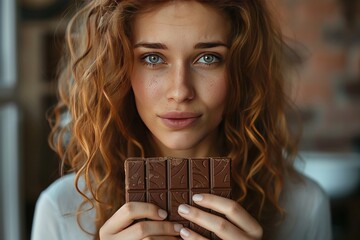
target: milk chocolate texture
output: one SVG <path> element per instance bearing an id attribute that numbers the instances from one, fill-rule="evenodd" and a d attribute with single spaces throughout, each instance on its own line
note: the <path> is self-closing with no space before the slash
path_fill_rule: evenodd
<path id="1" fill-rule="evenodd" d="M 130 158 L 125 161 L 125 168 L 126 202 L 133 201 L 148 202 L 153 203 L 168 212 L 168 216 L 166 220 L 180 223 L 206 237 L 212 239 L 217 239 L 216 235 L 209 231 L 181 217 L 177 211 L 179 204 L 197 205 L 192 200 L 193 195 L 199 193 L 209 193 L 227 198 L 231 198 L 231 160 L 228 158 L 176 158 L 166 157 L 164 158 Z M 211 210 L 196 206 L 205 211 L 222 216 L 222 215 Z"/>

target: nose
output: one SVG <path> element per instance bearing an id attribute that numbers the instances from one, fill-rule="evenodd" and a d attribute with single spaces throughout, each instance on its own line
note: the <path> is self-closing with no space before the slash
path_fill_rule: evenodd
<path id="1" fill-rule="evenodd" d="M 178 63 L 173 66 L 169 72 L 168 81 L 167 97 L 169 101 L 174 101 L 178 103 L 179 103 L 192 100 L 195 96 L 195 91 L 193 85 L 193 79 L 192 79 L 190 67 L 183 63 Z"/>

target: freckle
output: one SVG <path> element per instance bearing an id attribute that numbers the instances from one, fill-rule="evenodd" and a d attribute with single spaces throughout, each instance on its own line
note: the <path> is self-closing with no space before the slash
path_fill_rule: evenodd
<path id="1" fill-rule="evenodd" d="M 149 94 L 153 95 L 157 93 L 158 92 L 159 78 L 157 75 L 152 76 L 150 79 L 149 78 L 146 84 L 146 88 Z"/>
<path id="2" fill-rule="evenodd" d="M 153 87 L 157 84 L 158 78 L 159 77 L 155 76 L 151 78 L 150 81 L 147 82 L 147 88 L 150 89 L 155 88 Z"/>
<path id="3" fill-rule="evenodd" d="M 210 91 L 212 87 L 213 89 L 214 84 L 215 86 L 214 80 L 207 80 L 209 81 L 208 84 L 208 88 Z"/>

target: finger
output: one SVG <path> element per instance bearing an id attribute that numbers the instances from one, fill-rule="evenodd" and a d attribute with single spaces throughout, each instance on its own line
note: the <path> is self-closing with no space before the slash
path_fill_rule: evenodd
<path id="1" fill-rule="evenodd" d="M 182 228 L 180 231 L 180 235 L 183 239 L 190 240 L 190 239 L 195 240 L 206 240 L 208 239 L 191 230 L 187 228 Z"/>
<path id="2" fill-rule="evenodd" d="M 128 240 L 137 239 L 159 239 L 155 236 L 167 236 L 169 239 L 169 236 L 179 236 L 179 232 L 184 227 L 180 224 L 166 221 L 141 221 L 133 225 L 114 235 L 113 236 L 114 239 L 130 239 Z"/>
<path id="3" fill-rule="evenodd" d="M 242 207 L 236 202 L 230 199 L 218 196 L 211 194 L 195 194 L 193 197 L 193 201 L 197 204 L 203 207 L 211 209 L 217 212 L 225 215 L 227 219 L 237 226 L 244 230 L 248 234 L 254 237 L 258 237 L 262 235 L 262 229 L 259 223 Z"/>
<path id="4" fill-rule="evenodd" d="M 178 209 L 179 214 L 183 217 L 200 226 L 208 230 L 213 232 L 222 239 L 234 239 L 234 235 L 238 237 L 235 239 L 247 239 L 247 234 L 239 228 L 227 220 L 221 217 L 201 210 L 195 207 L 189 206 L 191 205 L 181 204 Z M 198 239 L 196 238 L 188 237 L 187 239 Z"/>
<path id="5" fill-rule="evenodd" d="M 150 236 L 152 237 L 147 237 L 141 240 L 183 240 L 179 237 L 165 236 Z"/>
<path id="6" fill-rule="evenodd" d="M 167 215 L 166 211 L 161 209 L 155 205 L 150 203 L 140 202 L 128 202 L 123 205 L 102 227 L 99 233 L 114 234 L 119 232 L 131 224 L 134 220 L 139 219 L 145 218 L 155 220 L 161 220 L 166 219 Z"/>

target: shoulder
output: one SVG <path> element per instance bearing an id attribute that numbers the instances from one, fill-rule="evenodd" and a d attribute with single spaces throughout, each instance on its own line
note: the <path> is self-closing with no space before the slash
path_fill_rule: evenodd
<path id="1" fill-rule="evenodd" d="M 75 174 L 70 174 L 64 176 L 60 178 L 54 182 L 46 189 L 42 192 L 39 198 L 38 202 L 47 201 L 58 208 L 59 212 L 63 214 L 67 214 L 76 212 L 79 205 L 83 200 L 82 196 L 80 194 L 75 187 Z"/>
<path id="2" fill-rule="evenodd" d="M 83 200 L 82 195 L 76 190 L 75 183 L 75 174 L 70 174 L 60 178 L 54 182 L 46 189 L 42 192 L 37 201 L 33 221 L 31 237 L 32 240 L 43 239 L 51 239 L 58 240 L 73 239 L 86 240 L 91 239 L 91 235 L 87 234 L 82 228 L 90 232 L 94 232 L 94 226 L 93 221 L 95 214 L 94 209 L 85 206 L 85 209 L 91 209 L 88 211 L 81 212 L 80 218 L 78 218 L 78 212 Z M 80 181 L 79 184 L 83 186 L 83 182 Z M 79 226 L 79 219 L 82 225 L 83 226 Z"/>
<path id="3" fill-rule="evenodd" d="M 287 177 L 285 180 L 283 193 L 282 198 L 283 203 L 288 207 L 294 204 L 298 205 L 303 204 L 315 207 L 319 204 L 323 202 L 327 202 L 330 198 L 328 196 L 318 183 L 304 175 L 299 173 L 299 176 L 296 178 Z"/>
<path id="4" fill-rule="evenodd" d="M 280 235 L 279 239 L 331 239 L 331 226 L 330 203 L 328 196 L 318 183 L 311 179 L 301 174 L 296 178 L 286 177 L 284 187 L 281 199 L 281 205 L 285 211 L 285 219 L 279 230 Z"/>

